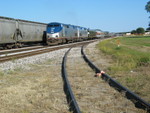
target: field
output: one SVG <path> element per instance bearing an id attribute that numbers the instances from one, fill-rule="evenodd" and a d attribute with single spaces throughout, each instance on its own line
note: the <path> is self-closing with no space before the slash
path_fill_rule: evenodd
<path id="1" fill-rule="evenodd" d="M 133 37 L 120 37 L 103 41 L 97 45 L 98 49 L 100 49 L 105 55 L 110 57 L 111 59 L 111 65 L 107 67 L 107 73 L 112 77 L 122 84 L 126 87 L 134 92 L 150 103 L 150 37 L 139 36 L 135 36 Z"/>

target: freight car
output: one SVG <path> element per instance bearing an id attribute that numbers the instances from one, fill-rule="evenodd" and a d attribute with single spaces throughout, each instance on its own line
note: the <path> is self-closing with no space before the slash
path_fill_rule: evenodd
<path id="1" fill-rule="evenodd" d="M 45 34 L 47 24 L 43 23 L 29 21 L 17 19 L 10 18 L 4 17 L 0 17 L 0 47 L 7 48 L 20 47 L 24 44 L 31 43 L 40 43 L 38 42 L 43 43 L 41 42 L 46 43 L 46 39 L 44 38 L 47 36 L 44 36 Z"/>
<path id="2" fill-rule="evenodd" d="M 53 23 L 49 23 L 47 26 L 46 33 L 47 44 L 50 45 L 63 43 L 67 43 L 77 41 L 87 40 L 88 39 L 88 35 L 89 33 L 87 28 L 82 27 L 73 25 L 60 23 L 56 22 L 51 22 Z"/>

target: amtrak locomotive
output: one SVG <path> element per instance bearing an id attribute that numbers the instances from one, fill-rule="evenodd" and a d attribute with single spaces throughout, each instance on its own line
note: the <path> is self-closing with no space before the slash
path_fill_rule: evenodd
<path id="1" fill-rule="evenodd" d="M 59 43 L 65 43 L 77 41 L 86 40 L 88 37 L 88 33 L 89 33 L 87 28 L 82 27 L 73 25 L 60 23 L 56 22 L 51 22 L 53 23 L 49 23 L 47 26 L 47 30 L 46 31 L 47 39 L 46 37 L 48 45 Z"/>

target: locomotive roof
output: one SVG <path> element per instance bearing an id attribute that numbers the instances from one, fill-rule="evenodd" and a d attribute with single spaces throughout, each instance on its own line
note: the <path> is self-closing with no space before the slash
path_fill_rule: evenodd
<path id="1" fill-rule="evenodd" d="M 75 25 L 67 24 L 62 23 L 58 22 L 52 22 L 47 25 L 52 24 L 60 24 L 68 26 L 78 27 L 79 28 L 83 28 L 87 29 L 87 28 Z"/>

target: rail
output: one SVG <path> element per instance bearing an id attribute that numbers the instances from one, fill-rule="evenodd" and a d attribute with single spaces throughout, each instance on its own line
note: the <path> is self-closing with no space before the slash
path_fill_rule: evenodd
<path id="1" fill-rule="evenodd" d="M 68 79 L 67 77 L 68 75 L 67 74 L 66 67 L 67 55 L 71 49 L 71 47 L 65 54 L 63 58 L 62 65 L 62 76 L 64 83 L 64 91 L 66 95 L 67 99 L 67 101 L 70 107 L 70 111 L 73 111 L 73 113 L 81 113 L 81 112 L 79 108 L 73 93 Z"/>
<path id="2" fill-rule="evenodd" d="M 146 102 L 146 101 L 142 99 L 134 93 L 125 87 L 123 86 L 119 83 L 113 79 L 108 75 L 104 73 L 103 73 L 101 77 L 103 77 L 101 78 L 108 82 L 109 85 L 113 87 L 120 92 L 124 92 L 127 99 L 131 100 L 135 105 L 138 109 L 139 108 L 146 110 L 148 112 L 150 112 L 150 104 Z M 82 54 L 84 59 L 88 64 L 95 72 L 96 73 L 101 73 L 101 70 L 92 63 L 85 54 L 83 48 L 84 50 L 84 46 L 82 46 L 81 53 Z"/>

